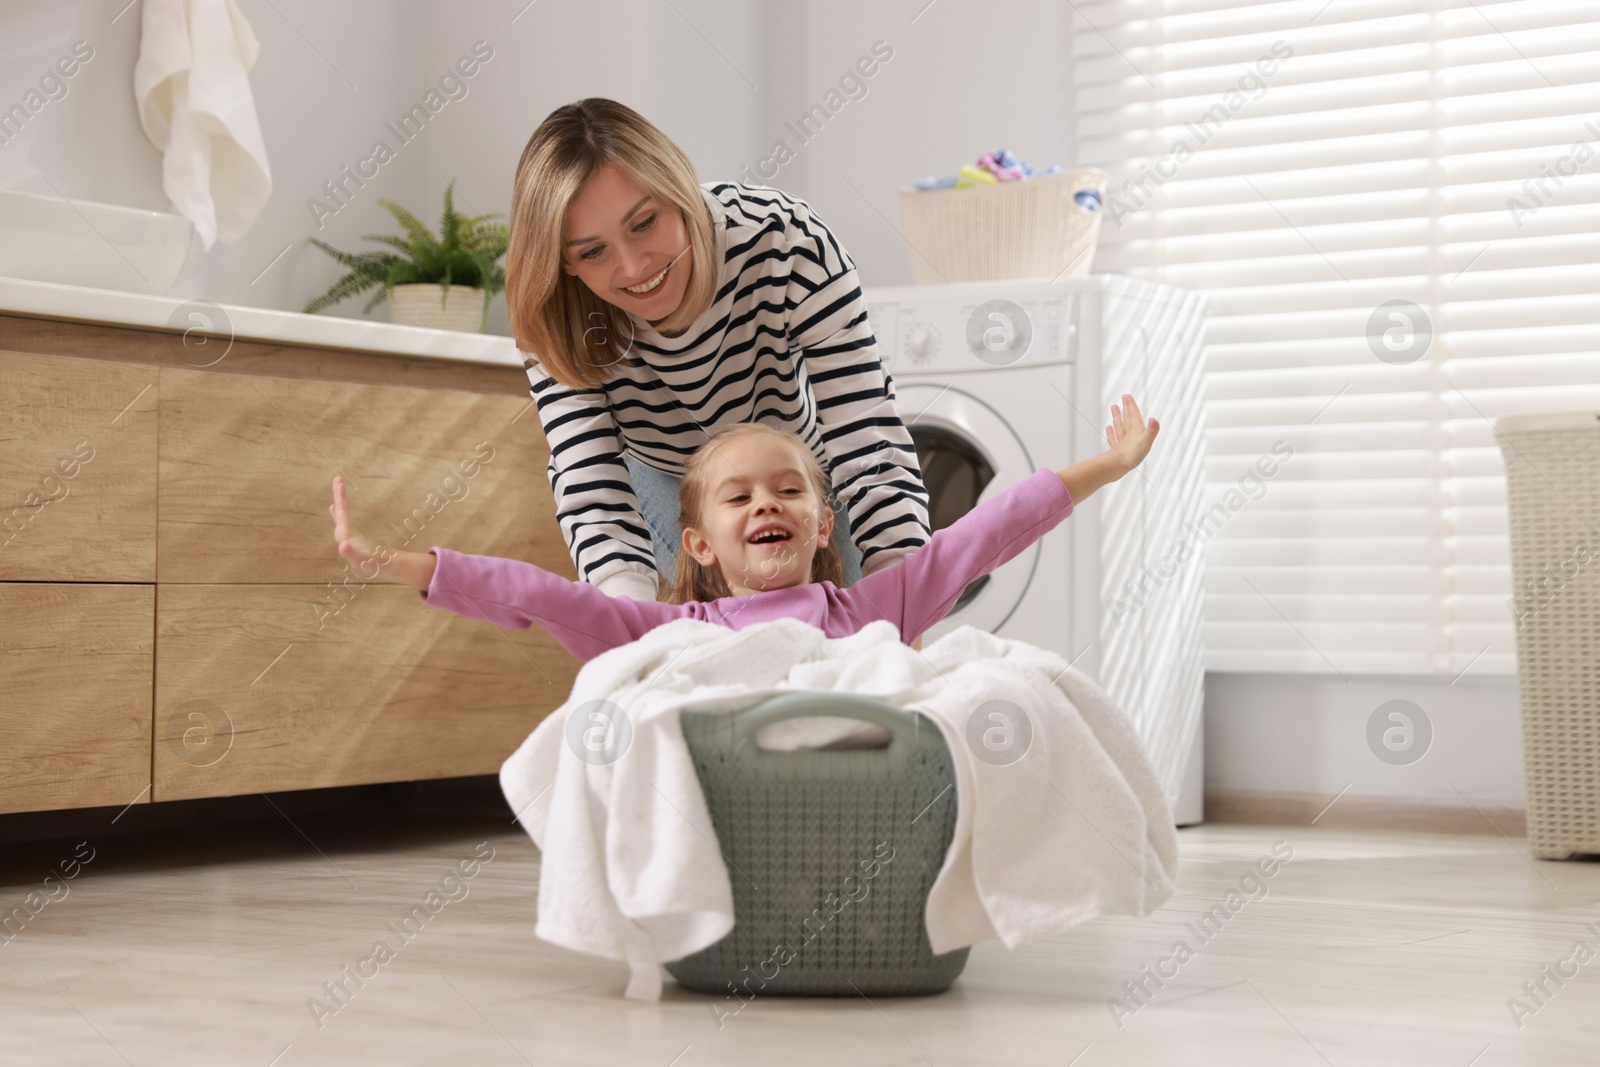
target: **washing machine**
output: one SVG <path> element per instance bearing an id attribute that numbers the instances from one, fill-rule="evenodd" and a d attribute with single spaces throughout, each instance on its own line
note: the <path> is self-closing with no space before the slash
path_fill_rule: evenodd
<path id="1" fill-rule="evenodd" d="M 934 530 L 944 528 L 979 503 L 1044 466 L 1057 470 L 1104 450 L 1111 405 L 1130 392 L 1163 429 L 1152 454 L 1133 473 L 1100 490 L 1049 533 L 1002 567 L 970 584 L 948 616 L 926 634 L 930 642 L 964 624 L 1052 650 L 1099 682 L 1133 719 L 1167 792 L 1178 826 L 1201 822 L 1203 797 L 1202 551 L 1189 525 L 1201 515 L 1205 474 L 1201 373 L 1205 303 L 1200 294 L 1112 274 L 1083 277 L 866 288 L 865 296 L 881 359 L 894 381 L 897 410 L 916 444 Z M 1184 564 L 1172 565 L 1180 542 L 1192 549 Z"/>

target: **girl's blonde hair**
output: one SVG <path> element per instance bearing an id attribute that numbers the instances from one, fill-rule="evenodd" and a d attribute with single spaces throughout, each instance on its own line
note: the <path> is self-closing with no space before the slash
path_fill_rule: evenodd
<path id="1" fill-rule="evenodd" d="M 680 536 L 675 573 L 667 603 L 682 604 L 692 600 L 709 601 L 733 595 L 719 566 L 706 567 L 695 560 L 681 543 L 681 532 L 690 527 L 702 529 L 703 507 L 707 497 L 709 461 L 719 446 L 743 436 L 764 435 L 785 443 L 798 455 L 801 467 L 823 507 L 832 510 L 833 499 L 827 475 L 814 454 L 796 434 L 759 423 L 742 423 L 723 427 L 713 432 L 685 463 L 685 472 L 679 486 L 679 522 Z M 818 542 L 811 569 L 810 582 L 832 581 L 837 587 L 843 584 L 842 559 L 836 543 L 841 526 L 835 522 L 832 536 Z M 820 512 L 816 518 L 819 530 L 822 519 Z"/>
<path id="2" fill-rule="evenodd" d="M 518 348 L 537 358 L 551 378 L 572 388 L 591 388 L 606 381 L 613 366 L 629 358 L 635 333 L 627 312 L 594 294 L 579 278 L 562 270 L 565 219 L 571 202 L 590 175 L 611 164 L 656 199 L 662 209 L 676 208 L 684 218 L 689 244 L 690 279 L 679 307 L 656 328 L 665 335 L 681 334 L 712 305 L 717 284 L 716 231 L 691 161 L 674 142 L 632 109 L 610 99 L 591 97 L 557 108 L 536 129 L 524 149 L 515 174 L 505 272 L 505 287 L 510 323 Z"/>

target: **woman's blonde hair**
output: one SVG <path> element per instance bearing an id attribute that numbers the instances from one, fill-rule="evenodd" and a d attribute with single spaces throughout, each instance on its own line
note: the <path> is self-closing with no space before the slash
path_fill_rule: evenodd
<path id="1" fill-rule="evenodd" d="M 525 147 L 516 170 L 510 215 L 505 286 L 510 323 L 518 348 L 536 358 L 552 378 L 572 388 L 592 388 L 608 379 L 611 367 L 629 358 L 635 333 L 627 312 L 595 295 L 579 278 L 562 270 L 564 226 L 571 201 L 591 175 L 606 165 L 614 166 L 664 207 L 674 207 L 683 215 L 689 242 L 690 279 L 679 307 L 656 328 L 665 335 L 681 334 L 712 305 L 717 283 L 716 231 L 691 161 L 675 143 L 631 108 L 607 98 L 591 97 L 557 108 L 537 127 Z"/>
<path id="2" fill-rule="evenodd" d="M 796 434 L 760 423 L 743 423 L 723 427 L 713 432 L 685 463 L 684 474 L 679 486 L 679 525 L 680 537 L 674 578 L 666 602 L 680 605 L 689 601 L 710 601 L 734 595 L 718 566 L 703 566 L 681 544 L 681 532 L 691 526 L 702 530 L 703 508 L 707 497 L 709 461 L 719 446 L 741 437 L 752 435 L 765 435 L 788 444 L 799 458 L 801 467 L 818 498 L 822 508 L 833 509 L 833 498 L 827 475 L 814 454 Z M 843 584 L 842 559 L 836 542 L 841 526 L 835 522 L 831 537 L 818 541 L 811 568 L 810 582 L 832 581 L 837 587 Z M 817 518 L 819 530 L 822 519 L 820 512 Z"/>

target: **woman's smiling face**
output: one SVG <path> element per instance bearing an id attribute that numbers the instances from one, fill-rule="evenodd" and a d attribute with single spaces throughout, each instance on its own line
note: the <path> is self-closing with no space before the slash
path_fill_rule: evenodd
<path id="1" fill-rule="evenodd" d="M 685 221 L 675 206 L 658 201 L 615 167 L 607 164 L 590 176 L 569 205 L 563 231 L 563 269 L 577 277 L 600 298 L 655 325 L 670 316 L 683 300 L 692 266 Z"/>

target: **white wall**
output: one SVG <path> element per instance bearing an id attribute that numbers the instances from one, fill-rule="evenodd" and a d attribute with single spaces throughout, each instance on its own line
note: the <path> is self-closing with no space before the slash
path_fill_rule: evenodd
<path id="1" fill-rule="evenodd" d="M 1008 147 L 1032 164 L 1071 163 L 1071 97 L 1064 7 L 1039 0 L 1004 7 L 923 0 L 871 6 L 828 0 L 745 2 L 737 0 L 549 0 L 462 4 L 435 0 L 238 0 L 263 49 L 250 77 L 273 175 L 274 192 L 256 225 L 238 244 L 202 251 L 198 241 L 172 294 L 296 311 L 343 272 L 304 239 L 313 235 L 349 251 L 366 247 L 360 235 L 395 228 L 377 198 L 395 199 L 435 223 L 445 184 L 454 176 L 465 208 L 483 213 L 507 211 L 514 166 L 532 129 L 554 107 L 589 95 L 614 96 L 641 111 L 685 148 L 704 179 L 753 177 L 809 199 L 852 251 L 868 285 L 908 284 L 911 265 L 898 230 L 896 187 L 931 173 L 949 173 L 987 148 Z M 15 101 L 76 39 L 91 42 L 96 55 L 70 83 L 68 96 L 40 113 L 20 138 L 0 147 L 0 187 L 170 211 L 161 187 L 160 156 L 140 130 L 131 90 L 142 6 L 121 0 L 13 0 L 0 9 L 0 101 Z M 461 98 L 447 103 L 415 140 L 403 145 L 384 127 L 436 84 L 438 76 L 479 39 L 495 50 Z M 818 103 L 882 39 L 894 54 L 807 144 L 784 126 Z M 307 203 L 382 138 L 397 154 L 334 215 L 318 223 Z M 756 174 L 781 139 L 796 153 L 791 161 Z M 496 301 L 489 329 L 506 333 L 503 301 Z M 361 305 L 350 300 L 335 312 L 357 316 Z"/>
<path id="2" fill-rule="evenodd" d="M 313 233 L 341 248 L 361 248 L 360 234 L 393 229 L 376 198 L 393 198 L 435 222 L 445 182 L 457 177 L 463 207 L 479 212 L 506 212 L 515 164 L 532 129 L 553 107 L 591 94 L 615 97 L 638 109 L 687 149 L 704 179 L 753 177 L 808 199 L 850 249 L 868 286 L 910 283 L 910 262 L 898 229 L 897 187 L 929 173 L 949 173 L 987 148 L 1008 147 L 1033 165 L 1075 164 L 1067 6 L 1038 0 L 1004 4 L 915 0 L 866 5 L 836 0 L 749 3 L 736 0 L 518 0 L 464 4 L 433 0 L 238 0 L 263 46 L 252 81 L 274 178 L 274 194 L 256 227 L 237 245 L 195 251 L 173 294 L 296 310 L 340 274 L 338 266 L 304 242 Z M 1515 683 L 1508 679 L 1403 679 L 1213 674 L 1208 676 L 1206 780 L 1213 787 L 1439 798 L 1521 803 L 1522 763 Z M 140 5 L 117 17 L 126 0 L 13 0 L 0 9 L 0 102 L 15 101 L 76 39 L 91 41 L 97 55 L 20 138 L 0 147 L 0 187 L 164 209 L 159 157 L 139 129 L 131 97 Z M 305 202 L 388 133 L 383 125 L 422 97 L 448 65 L 482 39 L 495 56 L 396 158 L 319 230 Z M 1365 723 L 1373 708 L 1393 696 L 1414 700 L 1431 717 L 1436 733 L 1428 755 L 1408 767 L 1384 765 L 1366 746 Z M 805 144 L 786 125 L 811 108 L 881 39 L 894 53 Z M 794 157 L 756 173 L 781 140 Z M 496 300 L 489 329 L 506 333 L 503 301 Z M 337 313 L 359 314 L 349 301 Z"/>
<path id="3" fill-rule="evenodd" d="M 1463 676 L 1452 684 L 1449 678 L 1350 676 L 1348 682 L 1334 675 L 1207 673 L 1205 708 L 1205 778 L 1207 787 L 1262 791 L 1334 794 L 1422 798 L 1464 806 L 1469 802 L 1519 807 L 1525 802 L 1519 703 L 1515 678 Z M 1368 744 L 1368 723 L 1376 708 L 1396 699 L 1413 702 L 1431 724 L 1432 741 L 1416 761 L 1398 766 L 1380 759 Z"/>
<path id="4" fill-rule="evenodd" d="M 239 243 L 203 251 L 198 240 L 171 294 L 297 311 L 341 274 L 342 268 L 305 241 L 311 235 L 352 252 L 367 247 L 360 235 L 397 229 L 377 198 L 393 199 L 436 225 L 446 183 L 455 176 L 462 208 L 482 213 L 507 211 L 515 163 L 531 131 L 551 109 L 586 95 L 610 95 L 637 108 L 679 142 L 707 175 L 731 172 L 751 154 L 765 104 L 766 8 L 711 0 L 542 2 L 526 8 L 524 0 L 466 5 L 435 0 L 237 0 L 262 46 L 250 78 L 273 178 L 273 194 L 254 227 Z M 37 114 L 20 137 L 0 146 L 0 187 L 170 211 L 161 183 L 161 157 L 142 132 L 131 94 L 142 6 L 121 0 L 13 0 L 0 9 L 0 101 L 15 102 L 77 39 L 90 42 L 96 55 L 68 84 L 68 95 Z M 418 136 L 404 144 L 384 125 L 421 100 L 446 69 L 480 39 L 495 50 L 457 99 L 449 100 Z M 380 138 L 396 155 L 342 205 L 327 198 L 322 185 L 369 153 Z M 339 209 L 319 221 L 307 204 L 315 196 Z M 718 50 L 740 58 L 756 88 L 718 56 Z M 503 300 L 496 300 L 490 330 L 506 333 Z M 352 300 L 333 312 L 359 316 L 361 302 Z"/>
<path id="5" fill-rule="evenodd" d="M 304 205 L 342 167 L 367 152 L 387 119 L 424 92 L 428 65 L 427 6 L 422 0 L 317 3 L 310 0 L 239 0 L 262 48 L 251 81 L 275 189 L 255 226 L 235 245 L 216 244 L 208 254 L 195 238 L 189 261 L 170 293 L 222 302 L 298 310 L 342 273 L 337 264 L 303 240 L 316 234 L 336 246 L 357 249 L 361 233 L 392 229 L 391 219 L 375 202 L 382 195 L 420 208 L 428 194 L 426 148 L 410 145 L 320 231 Z M 121 12 L 127 0 L 20 0 L 0 11 L 0 101 L 15 100 L 55 56 L 79 39 L 90 42 L 96 55 L 71 82 L 67 98 L 40 111 L 21 138 L 0 147 L 0 187 L 172 211 L 161 185 L 161 156 L 142 133 L 132 95 L 132 73 L 138 53 L 141 4 Z"/>
<path id="6" fill-rule="evenodd" d="M 911 263 L 900 230 L 897 188 L 931 174 L 950 174 L 988 149 L 1005 147 L 1033 166 L 1074 164 L 1070 61 L 1069 6 L 1044 0 L 1012 0 L 1004 4 L 902 0 L 889 4 L 863 4 L 842 0 L 810 0 L 784 6 L 788 32 L 774 33 L 773 47 L 785 76 L 774 81 L 772 108 L 757 164 L 781 138 L 797 153 L 769 182 L 807 199 L 848 246 L 867 285 L 911 284 Z M 820 101 L 879 39 L 894 51 L 866 83 L 867 95 L 844 105 L 805 145 L 785 126 Z"/>
<path id="7" fill-rule="evenodd" d="M 441 71 L 475 40 L 484 39 L 496 49 L 496 57 L 478 80 L 460 113 L 433 129 L 427 181 L 430 196 L 439 196 L 452 176 L 459 177 L 457 188 L 478 212 L 508 212 L 515 169 L 525 144 L 540 120 L 557 107 L 588 96 L 610 96 L 639 111 L 685 150 L 704 179 L 733 171 L 751 150 L 766 107 L 766 6 L 717 0 L 540 2 L 522 12 L 526 0 L 507 4 L 434 3 L 431 8 L 429 71 Z M 489 330 L 508 333 L 503 298 L 495 300 Z"/>

